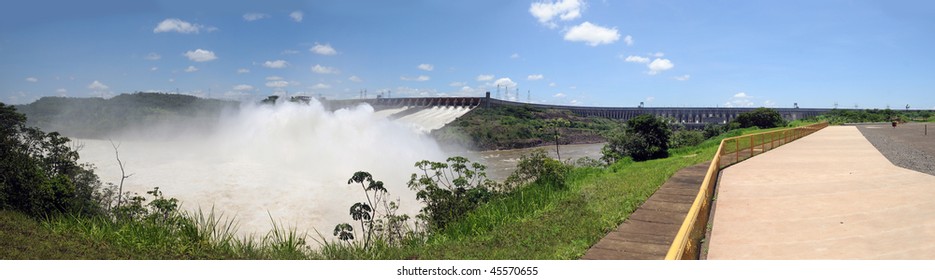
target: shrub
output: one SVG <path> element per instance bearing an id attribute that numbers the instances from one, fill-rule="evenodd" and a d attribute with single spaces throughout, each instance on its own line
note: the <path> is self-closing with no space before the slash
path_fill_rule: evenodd
<path id="1" fill-rule="evenodd" d="M 775 109 L 763 108 L 762 107 L 751 111 L 739 114 L 732 122 L 733 127 L 733 123 L 737 123 L 739 128 L 757 127 L 762 128 L 772 128 L 785 126 L 785 121 L 779 113 Z"/>
<path id="2" fill-rule="evenodd" d="M 504 184 L 504 191 L 510 191 L 515 190 L 523 185 L 535 182 L 547 186 L 559 188 L 564 188 L 567 173 L 571 168 L 559 161 L 548 157 L 544 149 L 536 149 L 531 153 L 526 155 L 522 155 L 517 164 L 516 169 L 506 180 Z"/>
<path id="3" fill-rule="evenodd" d="M 679 130 L 673 134 L 669 144 L 670 148 L 675 148 L 693 146 L 699 144 L 705 140 L 704 134 L 702 131 L 694 130 Z"/>
<path id="4" fill-rule="evenodd" d="M 627 156 L 631 157 L 635 161 L 643 161 L 653 159 L 668 157 L 668 145 L 670 132 L 667 125 L 660 119 L 652 115 L 647 114 L 638 116 L 627 121 L 627 125 L 624 133 L 613 136 L 608 143 L 602 150 L 602 158 L 610 164 L 621 158 Z"/>
<path id="5" fill-rule="evenodd" d="M 495 183 L 487 178 L 485 172 L 486 167 L 478 163 L 472 163 L 464 157 L 451 157 L 445 162 L 433 162 L 425 160 L 415 163 L 416 167 L 422 170 L 422 174 L 412 174 L 408 184 L 409 188 L 417 192 L 417 200 L 421 200 L 425 205 L 418 216 L 425 223 L 426 229 L 430 231 L 443 229 L 447 224 L 458 219 L 469 211 L 474 209 L 479 205 L 488 201 L 493 194 L 491 190 L 497 187 Z"/>

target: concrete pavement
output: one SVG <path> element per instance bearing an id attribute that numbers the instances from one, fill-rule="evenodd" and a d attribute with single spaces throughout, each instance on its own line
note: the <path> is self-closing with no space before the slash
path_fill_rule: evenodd
<path id="1" fill-rule="evenodd" d="M 831 126 L 802 139 L 722 170 L 717 190 L 712 230 L 707 255 L 707 259 L 935 259 L 935 176 L 897 167 L 891 163 L 863 137 L 855 127 Z"/>

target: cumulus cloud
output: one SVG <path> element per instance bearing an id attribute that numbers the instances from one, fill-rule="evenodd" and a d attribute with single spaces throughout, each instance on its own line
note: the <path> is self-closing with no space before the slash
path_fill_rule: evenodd
<path id="1" fill-rule="evenodd" d="M 665 54 L 662 52 L 657 52 L 653 54 L 653 56 L 658 57 L 663 57 Z"/>
<path id="2" fill-rule="evenodd" d="M 628 35 L 624 37 L 624 41 L 627 46 L 632 46 L 634 42 L 634 41 L 631 35 Z"/>
<path id="3" fill-rule="evenodd" d="M 553 82 L 550 82 L 548 86 L 550 87 L 554 87 L 558 85 L 557 84 Z"/>
<path id="4" fill-rule="evenodd" d="M 196 34 L 203 30 L 212 31 L 217 29 L 213 27 L 208 27 L 198 24 L 193 24 L 182 20 L 177 18 L 168 18 L 157 24 L 157 25 L 153 30 L 154 33 L 175 32 L 185 34 Z"/>
<path id="5" fill-rule="evenodd" d="M 152 52 L 143 57 L 145 58 L 143 59 L 150 60 L 157 60 L 161 59 L 161 56 L 159 54 Z"/>
<path id="6" fill-rule="evenodd" d="M 349 76 L 348 80 L 356 83 L 362 82 L 363 80 L 359 77 L 355 75 L 350 77 Z"/>
<path id="7" fill-rule="evenodd" d="M 557 16 L 560 21 L 567 21 L 581 17 L 581 10 L 586 6 L 581 0 L 560 0 L 555 2 L 548 1 L 531 3 L 529 10 L 530 14 L 534 16 L 540 23 L 551 28 L 556 28 L 557 24 L 553 21 Z"/>
<path id="8" fill-rule="evenodd" d="M 288 50 L 284 50 L 280 53 L 283 54 L 297 54 L 300 52 L 296 50 L 286 49 Z"/>
<path id="9" fill-rule="evenodd" d="M 678 76 L 674 77 L 675 80 L 681 81 L 685 81 L 689 80 L 691 76 L 687 74 L 684 74 L 686 75 Z"/>
<path id="10" fill-rule="evenodd" d="M 570 102 L 569 100 L 569 104 L 573 105 L 577 105 L 581 103 L 577 100 L 571 100 Z"/>
<path id="11" fill-rule="evenodd" d="M 316 64 L 311 68 L 312 72 L 320 74 L 334 74 L 338 73 L 338 70 L 334 68 L 330 67 L 323 66 Z"/>
<path id="12" fill-rule="evenodd" d="M 323 45 L 318 43 L 314 43 L 316 44 L 311 48 L 309 50 L 314 53 L 321 55 L 326 55 L 328 56 L 337 54 L 336 50 L 329 44 L 325 44 Z"/>
<path id="13" fill-rule="evenodd" d="M 754 105 L 754 102 L 752 101 L 753 97 L 744 92 L 738 92 L 731 97 L 725 104 L 726 107 L 749 107 Z"/>
<path id="14" fill-rule="evenodd" d="M 631 56 L 628 56 L 624 59 L 626 62 L 630 62 L 643 64 L 651 62 L 650 61 L 650 59 L 646 57 L 645 57 L 630 55 Z"/>
<path id="15" fill-rule="evenodd" d="M 532 81 L 536 80 L 540 80 L 544 78 L 545 77 L 541 74 L 532 74 L 534 75 L 529 75 L 527 76 L 527 80 L 531 80 Z"/>
<path id="16" fill-rule="evenodd" d="M 477 81 L 489 81 L 493 79 L 494 77 L 494 75 L 484 74 L 480 75 L 479 74 L 476 78 Z"/>
<path id="17" fill-rule="evenodd" d="M 501 78 L 496 80 L 493 84 L 496 85 L 508 87 L 515 88 L 518 84 L 513 81 L 509 78 L 505 77 L 506 78 Z"/>
<path id="18" fill-rule="evenodd" d="M 89 83 L 88 89 L 94 90 L 97 91 L 103 91 L 108 89 L 110 88 L 106 85 L 96 80 L 94 80 L 90 85 Z"/>
<path id="19" fill-rule="evenodd" d="M 298 11 L 298 10 L 290 13 L 289 16 L 293 21 L 298 22 L 302 22 L 302 21 L 304 17 L 304 13 L 302 11 Z"/>
<path id="20" fill-rule="evenodd" d="M 270 81 L 283 80 L 283 78 L 278 76 L 269 76 L 265 78 L 268 81 Z"/>
<path id="21" fill-rule="evenodd" d="M 557 98 L 562 98 L 566 97 L 566 94 L 565 94 L 561 92 L 554 94 L 553 96 Z"/>
<path id="22" fill-rule="evenodd" d="M 595 46 L 603 44 L 609 44 L 619 40 L 620 35 L 616 28 L 608 28 L 593 24 L 588 21 L 572 27 L 565 33 L 564 40 L 575 42 L 584 42 L 590 46 Z"/>
<path id="23" fill-rule="evenodd" d="M 766 107 L 772 107 L 776 105 L 775 101 L 767 100 L 763 102 L 763 105 Z"/>
<path id="24" fill-rule="evenodd" d="M 331 88 L 331 86 L 323 83 L 318 83 L 311 87 L 313 89 L 326 89 Z"/>
<path id="25" fill-rule="evenodd" d="M 186 72 L 195 72 L 199 70 L 199 69 L 193 66 L 190 66 L 183 70 Z"/>
<path id="26" fill-rule="evenodd" d="M 184 55 L 191 60 L 197 62 L 205 62 L 217 59 L 217 56 L 211 51 L 200 49 L 195 49 L 197 50 L 185 52 Z"/>
<path id="27" fill-rule="evenodd" d="M 264 84 L 268 87 L 275 88 L 282 88 L 287 86 L 290 84 L 286 81 L 284 81 L 282 77 L 276 76 L 268 76 L 270 77 L 266 77 L 267 82 Z"/>
<path id="28" fill-rule="evenodd" d="M 460 82 L 453 82 L 448 84 L 450 85 L 448 86 L 455 87 L 462 87 L 466 86 L 466 83 Z"/>
<path id="29" fill-rule="evenodd" d="M 512 59 L 516 59 L 520 57 L 518 53 L 514 53 L 509 57 Z"/>
<path id="30" fill-rule="evenodd" d="M 242 74 L 249 73 L 250 71 L 249 69 L 243 68 L 239 68 L 237 71 L 238 74 Z"/>
<path id="31" fill-rule="evenodd" d="M 648 74 L 651 75 L 655 75 L 662 72 L 673 68 L 674 64 L 669 60 L 667 59 L 655 58 L 648 66 L 650 70 Z"/>
<path id="32" fill-rule="evenodd" d="M 233 90 L 238 91 L 250 91 L 254 89 L 254 87 L 250 85 L 242 84 L 241 84 L 233 87 Z"/>
<path id="33" fill-rule="evenodd" d="M 277 69 L 286 67 L 289 65 L 287 61 L 281 60 L 276 60 L 274 61 L 265 61 L 263 65 L 264 67 Z"/>
<path id="34" fill-rule="evenodd" d="M 67 90 L 64 88 L 60 88 L 56 90 L 56 93 L 63 94 L 67 93 Z"/>
<path id="35" fill-rule="evenodd" d="M 32 77 L 29 77 L 25 78 L 25 81 L 34 83 L 37 82 L 38 82 L 38 78 Z"/>
<path id="36" fill-rule="evenodd" d="M 422 81 L 426 81 L 430 80 L 430 77 L 425 75 L 420 75 L 416 77 L 411 77 L 401 76 L 400 79 L 406 81 L 417 81 L 421 82 Z"/>
<path id="37" fill-rule="evenodd" d="M 268 14 L 258 13 L 247 13 L 243 15 L 243 19 L 246 21 L 250 22 L 266 18 L 270 17 L 269 16 Z"/>
<path id="38" fill-rule="evenodd" d="M 432 71 L 434 68 L 435 67 L 431 64 L 421 64 L 417 66 L 418 69 L 426 71 Z"/>

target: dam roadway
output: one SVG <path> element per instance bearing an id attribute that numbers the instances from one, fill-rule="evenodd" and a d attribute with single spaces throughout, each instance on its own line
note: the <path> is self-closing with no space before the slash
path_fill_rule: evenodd
<path id="1" fill-rule="evenodd" d="M 612 119 L 625 120 L 644 114 L 650 114 L 661 117 L 672 118 L 675 122 L 690 125 L 703 125 L 709 123 L 728 123 L 742 113 L 757 109 L 753 107 L 738 108 L 734 107 L 613 107 L 573 106 L 527 103 L 501 100 L 488 97 L 430 97 L 396 98 L 353 99 L 339 100 L 323 100 L 322 103 L 328 108 L 333 110 L 353 106 L 363 103 L 370 104 L 376 111 L 401 108 L 408 108 L 412 109 L 438 107 L 454 107 L 487 108 L 509 106 L 567 110 L 581 116 L 603 117 Z M 832 110 L 820 108 L 772 108 L 781 114 L 783 118 L 790 121 L 814 117 Z M 417 110 L 406 110 L 411 113 Z"/>

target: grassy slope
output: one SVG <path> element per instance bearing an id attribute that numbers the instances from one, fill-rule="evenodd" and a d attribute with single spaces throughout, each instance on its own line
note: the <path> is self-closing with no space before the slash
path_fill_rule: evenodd
<path id="1" fill-rule="evenodd" d="M 122 251 L 109 244 L 72 234 L 64 233 L 55 233 L 44 227 L 38 222 L 20 213 L 9 211 L 0 211 L 0 259 L 128 259 L 132 255 Z"/>

